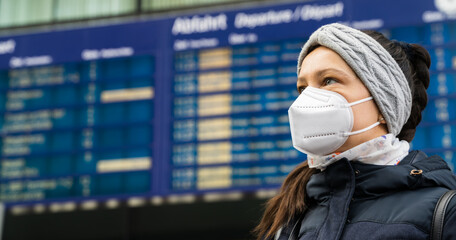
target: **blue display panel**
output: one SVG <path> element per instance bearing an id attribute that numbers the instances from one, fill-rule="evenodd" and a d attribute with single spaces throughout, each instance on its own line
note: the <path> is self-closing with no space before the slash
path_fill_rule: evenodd
<path id="1" fill-rule="evenodd" d="M 172 191 L 205 191 L 209 190 L 277 187 L 293 167 L 306 157 L 294 149 L 291 144 L 287 110 L 297 96 L 296 85 L 296 61 L 304 40 L 286 40 L 286 41 L 191 51 L 177 52 L 174 59 L 174 89 L 172 138 L 174 144 L 172 150 Z"/>
<path id="2" fill-rule="evenodd" d="M 151 171 L 153 159 L 153 123 L 155 86 L 154 57 L 149 55 L 126 58 L 119 58 L 107 60 L 73 63 L 40 67 L 13 69 L 2 72 L 4 89 L 1 94 L 4 98 L 2 108 L 2 149 L 0 200 L 9 201 L 40 200 L 57 198 L 104 196 L 115 194 L 151 193 Z"/>
<path id="3" fill-rule="evenodd" d="M 253 192 L 263 189 L 276 189 L 291 170 L 307 157 L 292 148 L 288 122 L 287 110 L 296 97 L 296 60 L 301 47 L 311 32 L 326 23 L 341 22 L 355 27 L 381 30 L 393 39 L 423 44 L 430 52 L 432 59 L 428 106 L 412 143 L 413 149 L 421 149 L 430 154 L 440 154 L 452 167 L 456 162 L 456 26 L 454 16 L 437 7 L 432 1 L 354 0 L 337 1 L 329 0 L 275 5 L 202 14 L 108 26 L 0 38 L 0 126 L 1 132 L 0 199 L 11 205 L 59 201 L 143 197 L 165 197 L 186 194 L 198 195 L 220 191 Z"/>

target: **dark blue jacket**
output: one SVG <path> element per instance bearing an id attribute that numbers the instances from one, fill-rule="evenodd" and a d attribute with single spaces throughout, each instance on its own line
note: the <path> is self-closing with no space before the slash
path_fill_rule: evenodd
<path id="1" fill-rule="evenodd" d="M 432 215 L 436 204 L 441 195 L 451 189 L 456 189 L 456 178 L 444 160 L 437 156 L 427 157 L 423 152 L 413 151 L 396 166 L 384 166 L 365 164 L 357 162 L 350 162 L 344 159 L 332 164 L 324 171 L 313 175 L 307 186 L 310 208 L 305 214 L 300 224 L 297 219 L 282 229 L 279 240 L 287 240 L 294 225 L 300 240 L 309 239 L 330 240 L 341 239 L 345 240 L 364 239 L 376 239 L 380 240 L 391 239 L 429 239 Z M 456 196 L 450 203 L 445 219 L 443 239 L 456 239 Z M 413 169 L 422 170 L 422 174 L 410 175 Z"/>

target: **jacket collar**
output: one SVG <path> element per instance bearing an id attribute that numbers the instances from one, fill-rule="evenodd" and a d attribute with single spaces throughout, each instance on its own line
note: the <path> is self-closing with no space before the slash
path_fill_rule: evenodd
<path id="1" fill-rule="evenodd" d="M 353 197 L 357 199 L 367 199 L 376 198 L 388 193 L 428 187 L 442 187 L 452 189 L 456 189 L 456 178 L 444 160 L 437 156 L 427 157 L 422 151 L 411 151 L 409 155 L 402 160 L 399 165 L 394 166 L 390 166 L 366 164 L 354 161 L 342 160 L 331 165 L 324 171 L 316 174 L 312 176 L 307 186 L 307 193 L 309 198 L 319 202 L 323 201 L 329 197 L 339 186 L 344 186 L 354 176 L 355 181 L 353 183 L 355 188 Z M 340 165 L 346 165 L 344 168 Z"/>

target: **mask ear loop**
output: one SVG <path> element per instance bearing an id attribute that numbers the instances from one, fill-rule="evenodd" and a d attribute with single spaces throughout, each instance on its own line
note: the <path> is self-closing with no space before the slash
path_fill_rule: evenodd
<path id="1" fill-rule="evenodd" d="M 372 95 L 371 97 L 367 97 L 367 98 L 356 101 L 348 104 L 349 107 L 362 103 L 372 100 L 373 100 L 373 99 Z"/>
<path id="2" fill-rule="evenodd" d="M 365 132 L 379 125 L 380 125 L 380 121 L 377 121 L 377 122 L 363 129 L 356 131 L 342 134 L 345 136 L 349 136 L 354 135 Z M 372 96 L 364 99 L 359 100 L 348 104 L 349 107 L 362 103 L 369 101 L 373 99 L 373 97 Z"/>
<path id="3" fill-rule="evenodd" d="M 365 132 L 381 124 L 379 123 L 381 122 L 377 122 L 363 129 L 357 131 L 346 133 L 344 133 L 344 136 L 349 136 Z"/>

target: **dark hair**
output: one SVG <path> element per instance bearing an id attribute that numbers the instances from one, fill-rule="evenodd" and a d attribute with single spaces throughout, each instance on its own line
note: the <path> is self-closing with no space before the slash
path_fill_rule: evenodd
<path id="1" fill-rule="evenodd" d="M 412 107 L 410 117 L 402 128 L 397 137 L 402 140 L 405 140 L 409 142 L 413 139 L 415 134 L 417 125 L 421 122 L 422 116 L 422 112 L 426 106 L 428 101 L 426 90 L 428 87 L 430 82 L 429 69 L 431 62 L 430 56 L 427 50 L 418 44 L 410 44 L 393 40 L 394 41 L 389 40 L 382 34 L 375 31 L 363 31 L 365 33 L 373 38 L 385 48 L 397 62 L 406 77 L 412 93 Z"/>
<path id="2" fill-rule="evenodd" d="M 412 92 L 412 107 L 410 116 L 398 135 L 398 138 L 409 142 L 413 139 L 416 129 L 422 118 L 421 113 L 427 105 L 427 95 L 426 90 L 430 83 L 429 70 L 431 62 L 429 53 L 422 46 L 415 44 L 409 44 L 404 42 L 392 41 L 388 39 L 380 33 L 375 31 L 362 31 L 373 38 L 385 48 L 397 62 L 406 77 Z M 267 202 L 264 214 L 259 224 L 254 230 L 258 240 L 263 239 L 269 239 L 273 238 L 275 233 L 283 226 L 287 224 L 296 217 L 301 215 L 307 210 L 308 204 L 306 193 L 306 186 L 311 176 L 319 170 L 309 168 L 306 160 L 293 170 L 287 177 L 281 187 L 278 194 Z M 317 47 L 310 49 L 309 52 Z"/>

